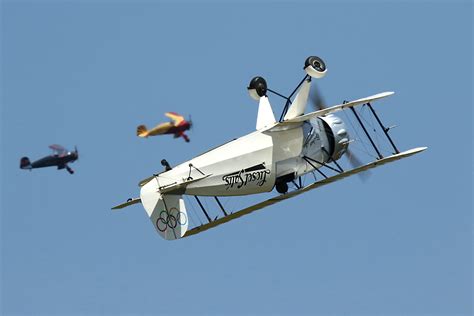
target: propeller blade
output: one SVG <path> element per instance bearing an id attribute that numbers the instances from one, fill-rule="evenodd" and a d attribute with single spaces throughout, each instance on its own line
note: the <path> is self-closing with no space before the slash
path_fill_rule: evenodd
<path id="1" fill-rule="evenodd" d="M 193 124 L 192 119 L 190 114 L 189 116 L 188 122 L 190 125 L 189 131 L 190 129 L 190 131 L 193 130 Z"/>
<path id="2" fill-rule="evenodd" d="M 362 166 L 363 164 L 361 160 L 348 148 L 346 151 L 346 155 L 352 168 L 356 168 Z M 365 172 L 358 173 L 359 178 L 363 181 L 365 182 L 369 178 L 371 174 L 370 171 L 363 171 Z"/>
<path id="3" fill-rule="evenodd" d="M 312 106 L 316 111 L 325 109 L 326 107 L 326 105 L 323 97 L 316 85 L 313 82 L 312 88 L 309 95 L 309 99 Z"/>

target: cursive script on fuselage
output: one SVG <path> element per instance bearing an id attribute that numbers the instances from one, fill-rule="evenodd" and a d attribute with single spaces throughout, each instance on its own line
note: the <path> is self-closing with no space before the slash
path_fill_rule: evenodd
<path id="1" fill-rule="evenodd" d="M 268 169 L 264 169 L 262 170 L 250 171 L 242 170 L 223 176 L 222 178 L 225 183 L 227 190 L 235 187 L 239 189 L 251 183 L 255 183 L 258 186 L 263 186 L 266 181 L 266 176 L 272 172 Z"/>

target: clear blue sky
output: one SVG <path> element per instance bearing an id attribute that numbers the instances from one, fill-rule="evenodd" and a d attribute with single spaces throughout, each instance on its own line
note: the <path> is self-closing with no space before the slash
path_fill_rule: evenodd
<path id="1" fill-rule="evenodd" d="M 199 3 L 56 1 L 42 2 L 2 1 L 1 8 L 1 191 L 1 313 L 5 315 L 97 315 L 101 314 L 228 315 L 472 315 L 472 206 L 473 6 L 471 1 L 403 2 L 265 2 Z M 288 94 L 303 75 L 302 66 L 307 55 L 320 55 L 328 64 L 328 75 L 318 83 L 330 105 L 388 90 L 397 92 L 378 109 L 386 122 L 400 126 L 392 132 L 402 149 L 428 145 L 428 152 L 375 170 L 367 183 L 353 177 L 303 195 L 193 237 L 173 242 L 162 240 L 139 205 L 114 214 L 110 207 L 138 193 L 137 181 L 162 168 L 158 163 L 164 156 L 173 164 L 190 158 L 208 148 L 254 130 L 257 106 L 247 95 L 246 86 L 253 75 L 264 75 L 271 87 Z M 189 143 L 167 137 L 143 140 L 134 136 L 137 124 L 151 125 L 163 120 L 163 111 L 191 114 L 196 126 Z M 35 158 L 48 154 L 48 144 L 78 145 L 81 159 L 72 165 L 77 174 L 45 169 L 29 172 L 18 169 L 20 156 Z"/>

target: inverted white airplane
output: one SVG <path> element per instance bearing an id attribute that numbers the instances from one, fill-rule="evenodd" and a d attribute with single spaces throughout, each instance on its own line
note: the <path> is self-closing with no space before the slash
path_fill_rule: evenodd
<path id="1" fill-rule="evenodd" d="M 369 103 L 390 96 L 394 92 L 386 92 L 304 114 L 307 106 L 312 78 L 322 78 L 326 73 L 326 65 L 319 57 L 311 56 L 306 59 L 304 70 L 307 74 L 289 98 L 268 89 L 264 79 L 260 77 L 253 78 L 248 88 L 250 95 L 259 102 L 256 131 L 226 143 L 172 168 L 164 161 L 167 170 L 152 176 L 140 182 L 140 198 L 130 199 L 112 209 L 118 209 L 137 203 L 142 204 L 158 233 L 167 240 L 177 239 L 198 233 L 267 206 L 321 186 L 384 164 L 416 154 L 427 148 L 421 147 L 401 152 L 397 149 L 384 126 Z M 353 112 L 377 153 L 378 158 L 373 162 L 344 171 L 337 162 L 348 150 L 351 140 L 344 121 L 334 114 L 347 108 Z M 368 106 L 393 147 L 394 154 L 383 157 L 368 133 L 354 108 L 363 104 Z M 275 187 L 279 194 L 270 199 L 231 214 L 225 211 L 217 196 L 240 196 L 272 191 Z M 195 196 L 208 222 L 195 227 L 190 226 L 183 195 Z M 211 196 L 215 198 L 224 216 L 220 218 L 211 219 L 197 196 Z M 277 122 L 266 92 L 272 92 L 287 99 L 286 105 L 281 118 Z M 316 171 L 322 175 L 323 179 L 305 186 L 301 185 L 301 176 Z M 319 170 L 322 166 L 337 171 L 336 175 L 328 177 Z M 295 191 L 288 192 L 288 183 L 294 183 L 297 187 Z M 290 98 L 298 91 L 292 102 Z"/>

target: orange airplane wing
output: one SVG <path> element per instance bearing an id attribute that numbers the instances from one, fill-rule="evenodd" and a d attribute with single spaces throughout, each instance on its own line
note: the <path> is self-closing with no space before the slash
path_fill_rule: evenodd
<path id="1" fill-rule="evenodd" d="M 180 124 L 184 120 L 183 116 L 180 115 L 174 112 L 166 112 L 165 115 L 166 116 L 174 121 L 175 126 L 176 125 Z"/>

